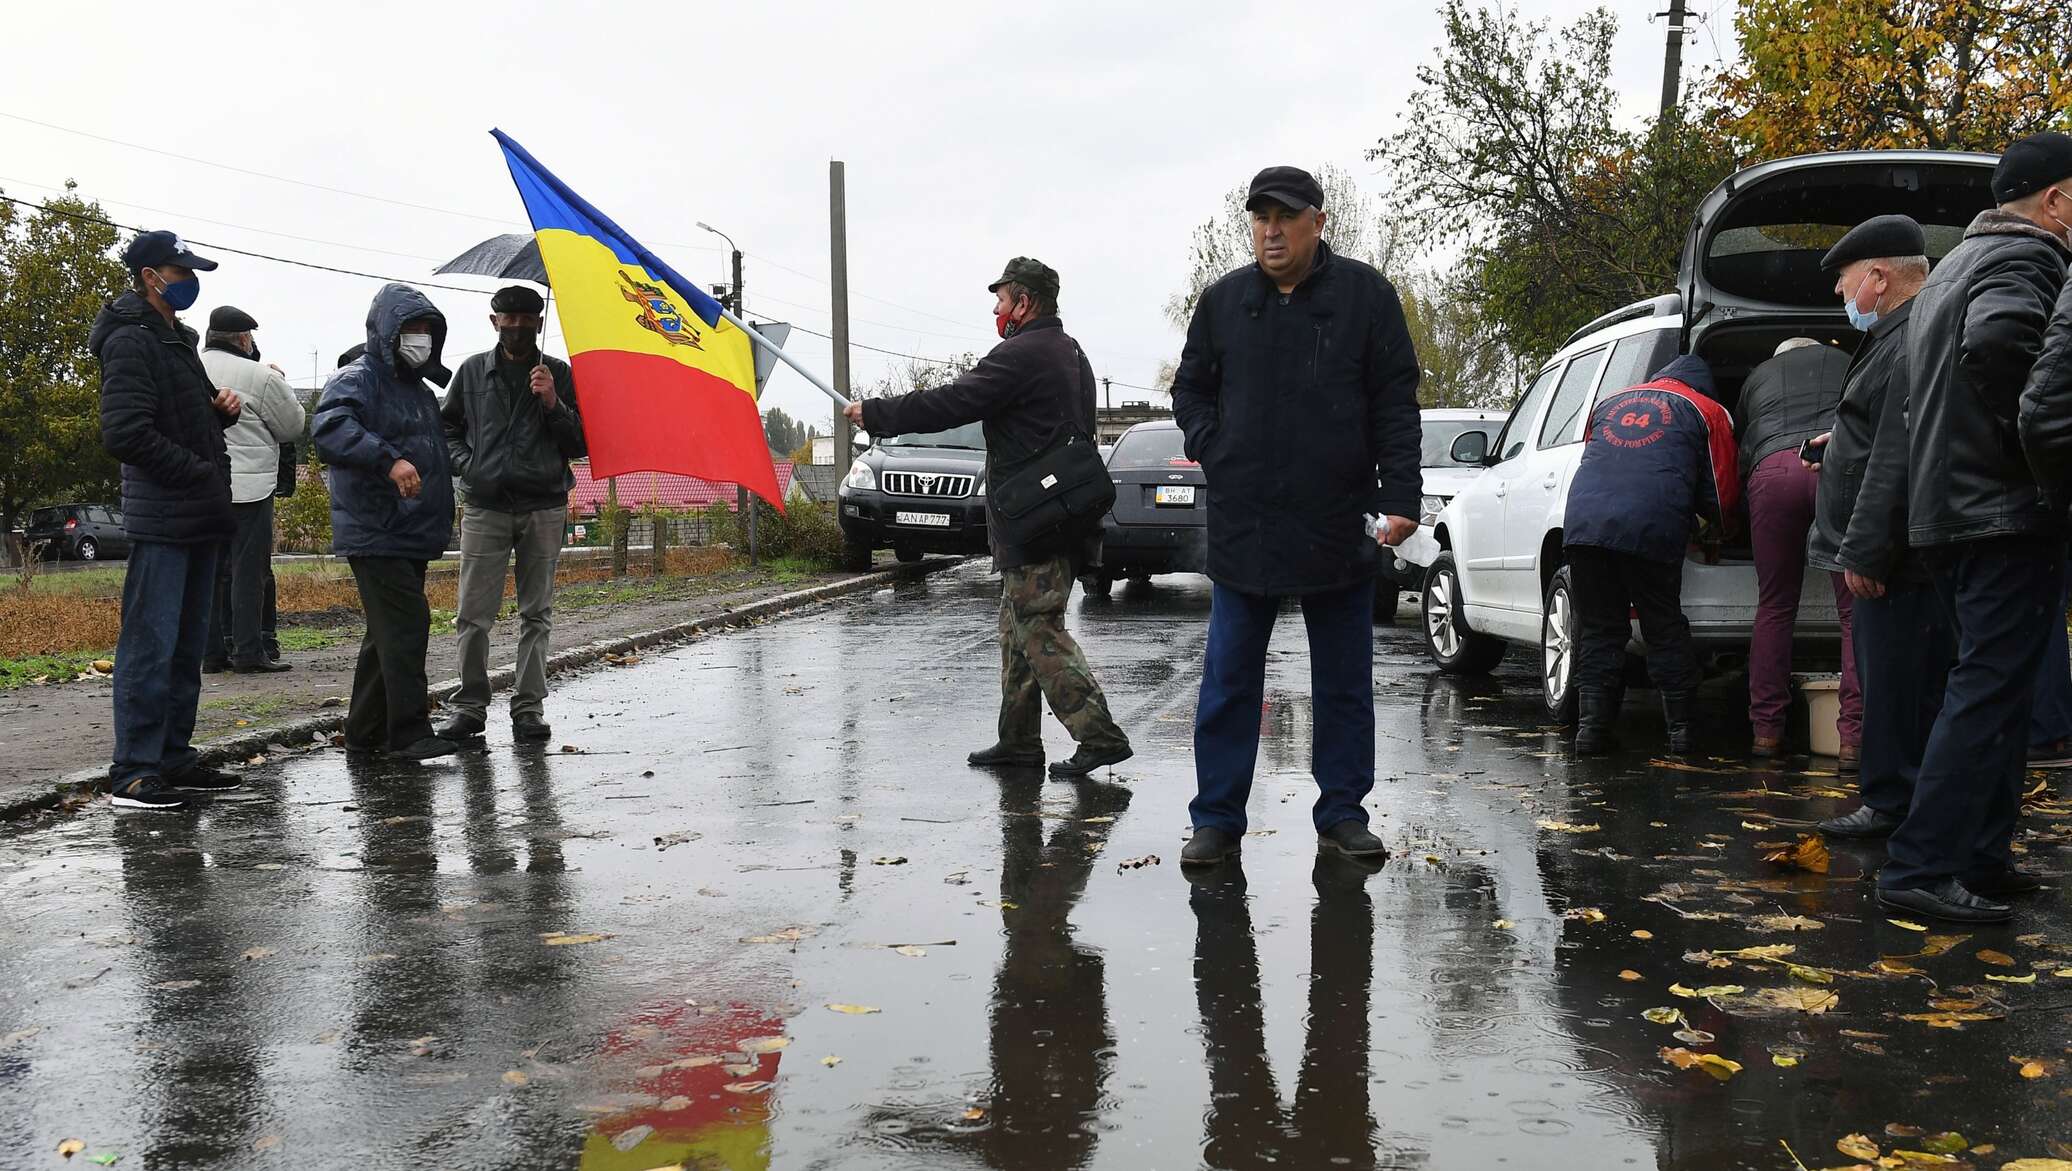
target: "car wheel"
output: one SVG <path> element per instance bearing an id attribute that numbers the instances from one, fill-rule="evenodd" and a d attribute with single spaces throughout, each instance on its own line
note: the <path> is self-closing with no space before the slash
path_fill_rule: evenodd
<path id="1" fill-rule="evenodd" d="M 98 559 L 98 543 L 92 538 L 88 537 L 79 539 L 75 549 L 76 557 L 81 560 L 92 561 Z"/>
<path id="2" fill-rule="evenodd" d="M 1541 673 L 1545 712 L 1552 722 L 1566 726 L 1577 719 L 1577 698 L 1573 682 L 1576 625 L 1574 596 L 1568 566 L 1558 568 L 1550 581 L 1544 598 L 1541 645 Z"/>
<path id="3" fill-rule="evenodd" d="M 901 563 L 912 563 L 920 561 L 924 554 L 919 550 L 903 546 L 895 546 L 894 550 L 897 561 Z"/>
<path id="4" fill-rule="evenodd" d="M 1084 579 L 1083 584 L 1087 595 L 1091 597 L 1107 598 L 1111 596 L 1115 578 L 1102 574 L 1092 574 Z"/>
<path id="5" fill-rule="evenodd" d="M 872 562 L 872 548 L 870 543 L 844 539 L 841 557 L 841 566 L 844 571 L 854 573 L 868 571 Z"/>
<path id="6" fill-rule="evenodd" d="M 1373 618 L 1377 623 L 1392 623 L 1399 607 L 1400 599 L 1400 589 L 1392 581 L 1378 580 L 1374 591 Z"/>
<path id="7" fill-rule="evenodd" d="M 1503 641 L 1473 632 L 1466 625 L 1459 577 L 1452 552 L 1442 552 L 1428 570 L 1423 587 L 1423 628 L 1430 657 L 1443 673 L 1459 675 L 1488 673 L 1499 663 L 1507 647 Z"/>

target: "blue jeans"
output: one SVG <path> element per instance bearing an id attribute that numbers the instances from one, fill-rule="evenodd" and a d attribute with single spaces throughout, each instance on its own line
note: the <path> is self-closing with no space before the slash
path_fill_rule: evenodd
<path id="1" fill-rule="evenodd" d="M 114 756 L 109 778 L 116 787 L 142 775 L 174 776 L 195 764 L 197 754 L 191 745 L 201 683 L 201 665 L 210 625 L 218 551 L 217 543 L 181 545 L 137 541 L 132 545 L 125 573 L 113 692 Z"/>
<path id="2" fill-rule="evenodd" d="M 1242 835 L 1260 740 L 1268 643 L 1282 599 L 1247 594 L 1215 585 L 1194 737 L 1198 792 L 1189 809 L 1192 825 Z M 1372 676 L 1373 587 L 1365 583 L 1348 589 L 1299 597 L 1311 651 L 1312 773 L 1321 791 L 1312 816 L 1319 832 L 1346 820 L 1368 822 L 1361 802 L 1373 786 L 1375 767 L 1375 723 Z"/>
<path id="3" fill-rule="evenodd" d="M 1887 843 L 1889 860 L 1878 876 L 1885 889 L 1921 888 L 1951 877 L 1990 879 L 2012 864 L 2011 837 L 2018 817 L 2035 685 L 2052 623 L 2063 624 L 2060 602 L 2066 550 L 2062 541 L 2032 537 L 1977 540 L 1923 551 L 1956 641 L 1956 659 L 1946 681 L 1943 705 L 1928 738 L 1907 817 Z"/>

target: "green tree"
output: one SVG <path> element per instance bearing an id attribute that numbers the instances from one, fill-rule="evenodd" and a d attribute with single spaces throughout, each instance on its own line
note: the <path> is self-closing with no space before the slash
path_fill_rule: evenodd
<path id="1" fill-rule="evenodd" d="M 1177 327 L 1185 331 L 1201 294 L 1218 279 L 1254 260 L 1250 214 L 1245 208 L 1247 185 L 1239 185 L 1224 194 L 1218 213 L 1195 228 L 1190 241 L 1189 271 L 1183 285 L 1165 304 L 1166 317 Z M 1324 209 L 1327 215 L 1324 237 L 1334 251 L 1369 263 L 1387 274 L 1395 257 L 1395 234 L 1373 198 L 1346 171 L 1327 163 L 1312 171 L 1324 193 Z"/>
<path id="2" fill-rule="evenodd" d="M 780 408 L 772 407 L 763 412 L 764 426 L 767 443 L 770 449 L 777 452 L 788 452 L 795 449 L 807 440 L 809 432 L 805 424 L 793 418 Z"/>
<path id="3" fill-rule="evenodd" d="M 1696 203 L 1737 165 L 1730 142 L 1705 120 L 1671 114 L 1637 130 L 1618 121 L 1617 96 L 1608 81 L 1616 19 L 1602 8 L 1557 31 L 1544 22 L 1525 22 L 1510 8 L 1471 7 L 1467 0 L 1448 0 L 1442 12 L 1446 41 L 1434 62 L 1421 67 L 1401 125 L 1368 152 L 1389 168 L 1405 234 L 1427 247 L 1449 247 L 1458 253 L 1461 295 L 1475 302 L 1499 342 L 1512 353 L 1536 358 L 1558 346 L 1574 329 L 1610 308 L 1672 290 L 1683 239 Z"/>
<path id="4" fill-rule="evenodd" d="M 2060 7 L 2005 0 L 1742 0 L 1734 22 L 1740 50 L 1736 61 L 1702 92 L 1719 106 L 1725 128 L 1755 157 L 1766 158 L 1828 150 L 1906 147 L 1997 152 L 2015 138 L 2072 122 L 2072 18 Z"/>
<path id="5" fill-rule="evenodd" d="M 1507 407 L 1517 396 L 1524 368 L 1489 329 L 1481 302 L 1459 277 L 1448 278 L 1427 270 L 1413 270 L 1399 275 L 1398 286 L 1407 324 L 1421 368 L 1419 399 L 1424 407 L 1473 408 Z"/>
<path id="6" fill-rule="evenodd" d="M 102 452 L 99 441 L 98 366 L 87 346 L 91 325 L 101 305 L 122 292 L 127 278 L 114 254 L 118 236 L 96 203 L 79 198 L 70 182 L 64 194 L 46 202 L 44 210 L 23 210 L 16 204 L 0 202 L 0 350 L 0 534 L 9 534 L 24 510 L 35 503 L 73 497 L 112 501 L 119 491 L 119 466 Z"/>

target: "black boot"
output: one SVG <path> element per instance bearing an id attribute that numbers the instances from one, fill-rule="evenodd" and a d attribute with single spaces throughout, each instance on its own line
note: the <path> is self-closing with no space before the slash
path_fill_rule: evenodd
<path id="1" fill-rule="evenodd" d="M 1621 703 L 1620 693 L 1585 689 L 1577 691 L 1578 725 L 1574 744 L 1576 753 L 1582 756 L 1600 756 L 1611 752 L 1613 744 L 1611 730 Z"/>
<path id="2" fill-rule="evenodd" d="M 1662 698 L 1667 736 L 1667 753 L 1674 756 L 1690 755 L 1695 749 L 1692 721 L 1695 697 L 1690 693 L 1675 693 L 1663 692 Z"/>

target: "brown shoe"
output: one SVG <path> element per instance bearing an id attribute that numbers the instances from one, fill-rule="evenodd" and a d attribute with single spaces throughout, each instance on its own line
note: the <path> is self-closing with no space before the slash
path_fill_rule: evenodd
<path id="1" fill-rule="evenodd" d="M 1854 775 L 1858 773 L 1860 768 L 1860 746 L 1844 744 L 1839 749 L 1837 772 L 1841 775 Z"/>
<path id="2" fill-rule="evenodd" d="M 1781 745 L 1781 738 L 1765 737 L 1758 736 L 1753 739 L 1751 751 L 1751 755 L 1758 759 L 1769 759 L 1780 755 Z"/>

